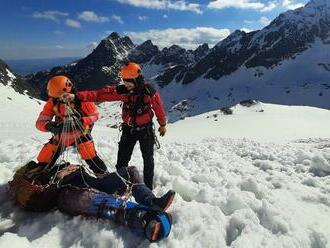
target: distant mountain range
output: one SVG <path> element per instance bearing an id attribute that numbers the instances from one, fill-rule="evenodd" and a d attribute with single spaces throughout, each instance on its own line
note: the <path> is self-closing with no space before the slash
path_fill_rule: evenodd
<path id="1" fill-rule="evenodd" d="M 135 45 L 127 36 L 122 37 L 114 32 L 100 42 L 93 52 L 86 57 L 73 63 L 55 67 L 50 70 L 37 72 L 26 76 L 25 80 L 43 93 L 42 98 L 46 97 L 44 89 L 47 81 L 53 75 L 64 74 L 72 78 L 79 90 L 100 88 L 108 84 L 114 84 L 118 82 L 118 72 L 121 65 L 128 59 L 142 64 L 145 78 L 160 90 L 172 121 L 182 118 L 234 104 L 241 100 L 253 98 L 267 102 L 301 105 L 308 105 L 326 108 L 330 107 L 330 10 L 326 0 L 312 0 L 304 7 L 288 11 L 280 15 L 267 26 L 261 30 L 248 33 L 237 30 L 211 49 L 206 43 L 193 50 L 187 50 L 176 45 L 161 50 L 149 40 L 139 45 Z"/>

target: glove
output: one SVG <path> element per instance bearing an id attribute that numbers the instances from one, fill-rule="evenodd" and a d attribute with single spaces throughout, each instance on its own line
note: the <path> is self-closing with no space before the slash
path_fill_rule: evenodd
<path id="1" fill-rule="evenodd" d="M 158 130 L 160 135 L 160 136 L 164 136 L 166 132 L 167 131 L 166 126 L 160 126 Z"/>
<path id="2" fill-rule="evenodd" d="M 53 122 L 50 122 L 46 124 L 46 128 L 47 130 L 55 135 L 61 133 L 63 129 L 63 123 L 59 124 L 57 122 L 51 121 Z"/>
<path id="3" fill-rule="evenodd" d="M 120 85 L 116 86 L 116 92 L 119 94 L 128 94 L 129 92 L 126 87 L 125 85 Z"/>
<path id="4" fill-rule="evenodd" d="M 74 101 L 75 97 L 75 95 L 70 93 L 64 93 L 60 96 L 60 100 L 66 103 L 69 103 Z"/>

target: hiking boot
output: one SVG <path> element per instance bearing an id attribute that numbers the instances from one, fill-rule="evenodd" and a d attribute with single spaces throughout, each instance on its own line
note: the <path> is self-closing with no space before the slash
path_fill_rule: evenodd
<path id="1" fill-rule="evenodd" d="M 161 236 L 162 226 L 160 222 L 156 220 L 153 220 L 149 222 L 146 227 L 145 232 L 146 235 L 149 240 L 149 241 L 154 242 L 160 239 Z"/>
<path id="2" fill-rule="evenodd" d="M 163 211 L 166 211 L 172 203 L 175 195 L 175 191 L 171 190 L 170 189 L 167 193 L 162 196 L 158 198 L 157 197 L 152 200 L 152 207 L 155 207 Z"/>

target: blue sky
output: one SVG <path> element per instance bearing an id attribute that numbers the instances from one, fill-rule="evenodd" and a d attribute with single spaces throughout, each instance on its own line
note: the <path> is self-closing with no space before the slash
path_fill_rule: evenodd
<path id="1" fill-rule="evenodd" d="M 137 44 L 149 39 L 162 48 L 176 43 L 186 48 L 194 48 L 200 44 L 207 42 L 212 46 L 224 38 L 231 32 L 237 29 L 249 31 L 262 28 L 282 12 L 301 6 L 307 2 L 306 0 L 207 0 L 200 1 L 186 0 L 177 1 L 172 0 L 40 0 L 0 0 L 0 14 L 1 18 L 0 27 L 0 59 L 22 59 L 85 56 L 105 37 L 114 30 L 121 35 L 128 35 Z"/>

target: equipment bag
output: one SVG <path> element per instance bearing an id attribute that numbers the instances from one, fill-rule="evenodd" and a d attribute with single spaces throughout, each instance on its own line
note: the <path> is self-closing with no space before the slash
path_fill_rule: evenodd
<path id="1" fill-rule="evenodd" d="M 56 201 L 59 190 L 55 187 L 52 187 L 48 185 L 44 185 L 38 184 L 34 182 L 35 176 L 42 173 L 42 169 L 36 166 L 36 163 L 33 161 L 27 164 L 16 171 L 12 181 L 9 182 L 10 189 L 13 193 L 17 203 L 23 208 L 33 211 L 48 211 L 56 206 Z"/>

